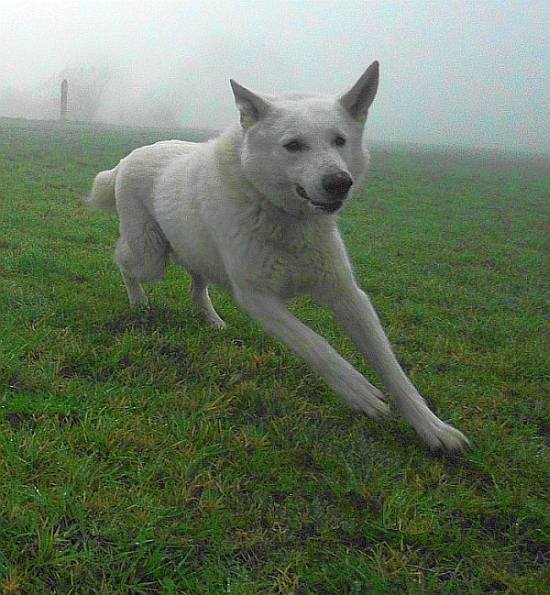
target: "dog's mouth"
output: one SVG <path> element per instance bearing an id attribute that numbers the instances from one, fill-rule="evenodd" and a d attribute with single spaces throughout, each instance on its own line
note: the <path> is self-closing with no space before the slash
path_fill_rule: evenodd
<path id="1" fill-rule="evenodd" d="M 295 190 L 298 195 L 302 198 L 308 201 L 313 205 L 319 209 L 325 212 L 329 213 L 333 213 L 340 209 L 343 204 L 343 201 L 334 201 L 329 203 L 319 202 L 312 200 L 307 193 L 304 188 L 300 185 L 296 185 Z"/>

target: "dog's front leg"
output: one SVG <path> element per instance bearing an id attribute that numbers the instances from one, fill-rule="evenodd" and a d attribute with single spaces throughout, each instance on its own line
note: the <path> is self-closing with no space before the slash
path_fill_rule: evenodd
<path id="1" fill-rule="evenodd" d="M 235 297 L 244 310 L 268 332 L 284 343 L 315 370 L 349 406 L 356 410 L 360 410 L 373 417 L 388 413 L 388 406 L 383 400 L 383 394 L 372 385 L 331 347 L 326 340 L 321 337 L 291 314 L 282 300 L 276 297 L 248 289 L 235 290 Z"/>
<path id="2" fill-rule="evenodd" d="M 431 412 L 426 403 L 400 366 L 394 354 L 376 313 L 368 297 L 355 283 L 350 281 L 331 292 L 324 292 L 321 298 L 334 312 L 338 322 L 349 334 L 358 348 L 367 358 L 380 377 L 390 393 L 394 397 L 398 408 L 406 419 L 432 449 L 460 450 L 469 445 L 467 438 L 460 432 L 451 426 L 443 422 Z"/>

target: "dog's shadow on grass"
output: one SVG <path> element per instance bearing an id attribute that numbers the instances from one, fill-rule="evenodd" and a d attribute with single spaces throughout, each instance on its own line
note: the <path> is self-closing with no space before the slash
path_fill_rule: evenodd
<path id="1" fill-rule="evenodd" d="M 211 330 L 200 318 L 197 314 L 188 308 L 178 308 L 165 304 L 160 305 L 147 303 L 147 305 L 131 306 L 117 313 L 111 318 L 100 324 L 101 330 L 108 332 L 114 336 L 119 336 L 129 332 L 139 332 L 146 334 L 156 331 L 160 332 L 177 329 L 190 333 L 203 332 Z"/>

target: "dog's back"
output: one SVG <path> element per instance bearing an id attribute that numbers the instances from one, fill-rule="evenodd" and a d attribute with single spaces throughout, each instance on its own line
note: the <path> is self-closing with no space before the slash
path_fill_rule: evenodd
<path id="1" fill-rule="evenodd" d="M 169 140 L 138 148 L 122 159 L 115 168 L 100 172 L 94 180 L 90 195 L 86 198 L 86 202 L 89 206 L 108 211 L 118 211 L 136 208 L 136 203 L 144 204 L 150 213 L 152 205 L 150 201 L 155 180 L 159 174 L 173 159 L 190 153 L 200 145 L 197 143 L 175 140 Z"/>

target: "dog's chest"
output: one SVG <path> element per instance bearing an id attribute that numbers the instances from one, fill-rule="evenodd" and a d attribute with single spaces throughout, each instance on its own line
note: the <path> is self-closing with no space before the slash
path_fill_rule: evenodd
<path id="1" fill-rule="evenodd" d="M 308 292 L 311 288 L 331 284 L 335 269 L 334 264 L 334 255 L 330 245 L 329 238 L 317 238 L 304 238 L 297 241 L 293 238 L 285 238 L 274 241 L 255 242 L 249 254 L 247 276 L 252 277 L 255 285 L 286 299 L 301 293 Z"/>

